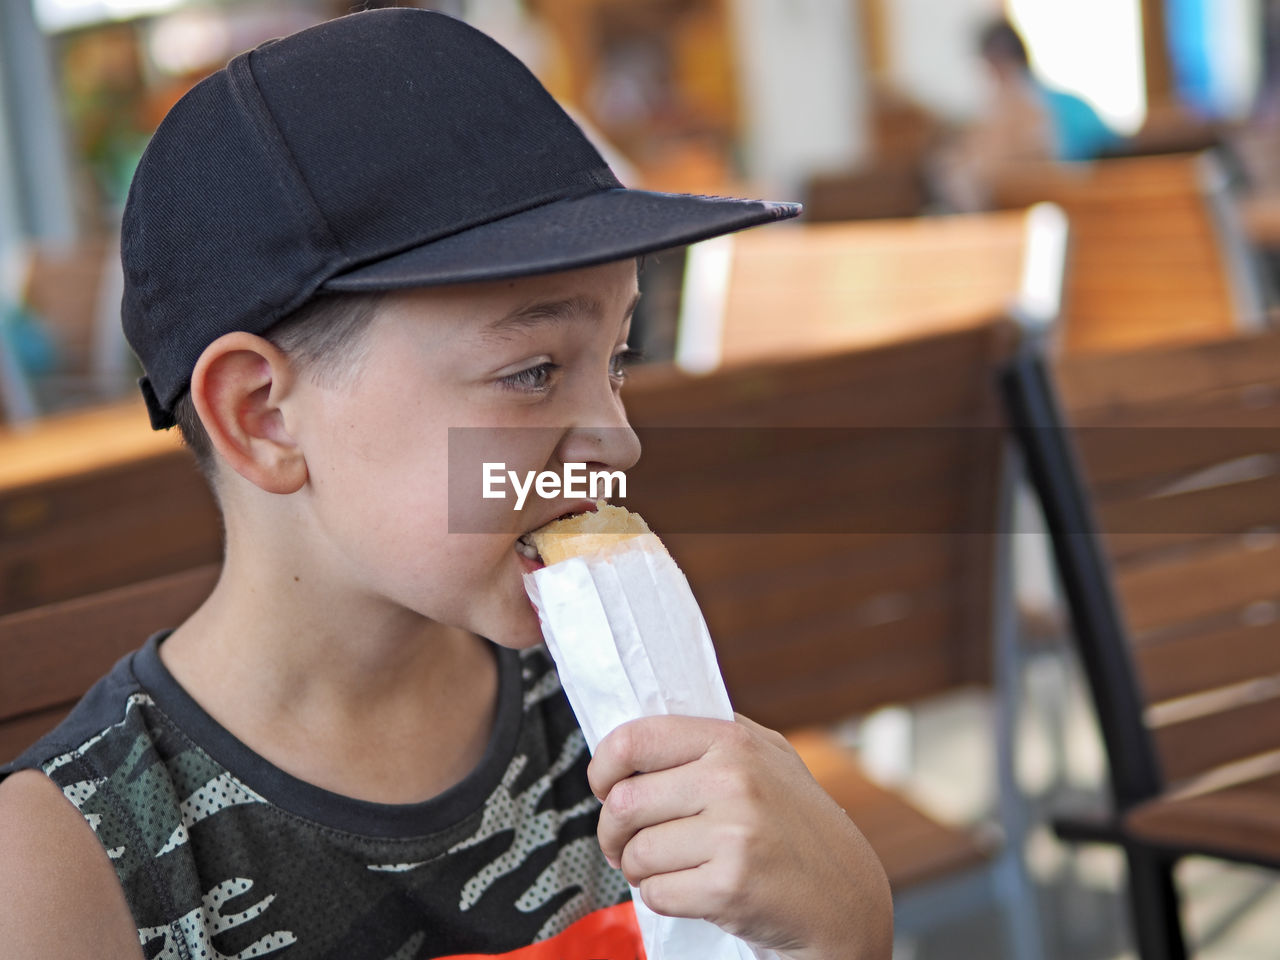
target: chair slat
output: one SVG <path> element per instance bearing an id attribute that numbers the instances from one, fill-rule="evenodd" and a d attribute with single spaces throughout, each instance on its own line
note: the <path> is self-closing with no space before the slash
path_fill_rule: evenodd
<path id="1" fill-rule="evenodd" d="M 217 579 L 217 565 L 208 565 L 106 592 L 0 617 L 0 662 L 6 665 L 0 676 L 0 720 L 48 708 L 77 698 L 99 677 L 105 674 L 119 657 L 138 647 L 150 633 L 180 624 L 207 596 Z"/>
<path id="2" fill-rule="evenodd" d="M 1118 587 L 1131 630 L 1139 637 L 1147 632 L 1187 625 L 1244 608 L 1253 603 L 1270 601 L 1280 596 L 1280 544 L 1275 537 L 1269 537 L 1255 549 L 1248 538 L 1237 538 L 1226 543 L 1217 542 L 1212 549 L 1145 566 L 1128 566 L 1118 575 Z"/>
<path id="3" fill-rule="evenodd" d="M 1237 623 L 1227 627 L 1195 632 L 1190 634 L 1137 645 L 1136 656 L 1148 702 L 1153 704 L 1245 682 L 1253 678 L 1280 675 L 1280 623 L 1272 622 L 1256 624 Z"/>
<path id="4" fill-rule="evenodd" d="M 831 354 L 818 353 L 730 364 L 710 378 L 692 377 L 668 366 L 641 366 L 631 372 L 623 397 L 631 423 L 638 428 L 721 426 L 868 427 L 933 426 L 970 423 L 987 385 L 973 373 L 990 365 L 990 357 L 1009 350 L 1014 334 L 1009 324 L 993 322 L 994 314 L 981 321 L 973 319 L 960 330 L 910 338 L 876 348 Z M 986 424 L 997 424 L 994 408 L 987 406 Z M 964 420 L 955 420 L 958 409 L 968 414 Z"/>
<path id="5" fill-rule="evenodd" d="M 1169 402 L 1253 385 L 1280 382 L 1280 335 L 1273 334 L 1217 339 L 1197 345 L 1192 351 L 1185 348 L 1154 348 L 1116 353 L 1064 357 L 1055 364 L 1055 377 L 1074 424 L 1094 424 L 1095 411 L 1106 413 L 1136 407 L 1157 408 Z"/>
<path id="6" fill-rule="evenodd" d="M 1084 465 L 1091 490 L 1102 500 L 1130 495 L 1133 490 L 1154 494 L 1209 468 L 1250 458 L 1273 457 L 1280 442 L 1280 410 L 1279 406 L 1275 411 L 1238 409 L 1233 413 L 1203 424 L 1189 423 L 1171 427 L 1147 426 L 1086 428 L 1074 430 L 1072 436 Z"/>
<path id="7" fill-rule="evenodd" d="M 1280 473 L 1232 483 L 1227 483 L 1165 496 L 1111 500 L 1097 504 L 1096 513 L 1100 530 L 1108 539 L 1108 548 L 1113 561 L 1123 568 L 1130 561 L 1141 562 L 1142 554 L 1164 551 L 1257 530 L 1280 527 Z"/>
<path id="8" fill-rule="evenodd" d="M 864 605 L 881 606 L 901 617 L 944 586 L 958 561 L 956 550 L 944 538 L 936 538 L 943 542 L 881 556 L 880 563 L 870 566 L 859 562 L 860 558 L 841 559 L 799 570 L 779 568 L 774 576 L 734 580 L 718 577 L 715 566 L 681 563 L 706 614 L 721 632 L 737 638 L 765 632 L 776 626 L 837 610 L 854 610 Z"/>
<path id="9" fill-rule="evenodd" d="M 126 463 L 0 490 L 0 514 L 5 526 L 0 542 L 0 614 L 112 588 L 219 558 L 221 551 L 221 526 L 211 494 L 185 451 L 172 450 Z"/>
<path id="10" fill-rule="evenodd" d="M 727 687 L 738 711 L 776 728 L 823 723 L 888 704 L 902 703 L 984 682 L 982 677 L 960 672 L 956 648 L 981 644 L 989 637 L 960 635 L 955 609 L 941 606 L 930 611 L 917 611 L 904 618 L 876 624 L 853 612 L 831 612 L 774 632 L 779 648 L 738 649 L 717 639 L 717 647 Z"/>
<path id="11" fill-rule="evenodd" d="M 1152 843 L 1175 849 L 1186 849 L 1227 857 L 1240 862 L 1253 863 L 1280 870 L 1280 819 L 1274 815 L 1280 804 L 1280 775 L 1273 775 L 1207 794 L 1160 799 L 1134 809 L 1126 819 L 1126 826 L 1136 835 Z"/>
<path id="12" fill-rule="evenodd" d="M 1242 760 L 1274 749 L 1277 741 L 1276 731 L 1280 729 L 1280 696 L 1270 696 L 1263 699 L 1245 702 L 1198 717 L 1156 728 L 1154 734 L 1157 747 L 1166 778 L 1175 784 L 1220 766 Z"/>
<path id="13" fill-rule="evenodd" d="M 9 719 L 0 720 L 0 764 L 9 762 L 21 755 L 24 750 L 58 725 L 74 705 L 74 700 L 67 703 L 36 712 Z"/>

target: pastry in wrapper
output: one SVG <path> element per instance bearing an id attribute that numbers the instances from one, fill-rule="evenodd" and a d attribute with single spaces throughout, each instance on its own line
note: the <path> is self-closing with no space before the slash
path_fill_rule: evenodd
<path id="1" fill-rule="evenodd" d="M 640 516 L 623 508 L 598 501 L 596 511 L 578 514 L 552 522 L 532 532 L 530 538 L 545 564 L 551 565 L 576 556 L 586 556 L 607 552 L 626 540 L 645 535 L 653 537 L 652 531 Z"/>
<path id="2" fill-rule="evenodd" d="M 648 715 L 677 714 L 732 720 L 733 715 L 706 625 L 685 576 L 642 518 L 622 508 L 600 503 L 597 510 L 553 522 L 529 535 L 546 566 L 524 576 L 526 590 L 537 611 L 544 636 L 567 697 L 592 753 L 602 738 L 619 724 Z M 633 888 L 633 900 L 649 960 L 772 960 L 776 954 L 753 947 L 704 920 L 672 918 L 652 913 Z"/>

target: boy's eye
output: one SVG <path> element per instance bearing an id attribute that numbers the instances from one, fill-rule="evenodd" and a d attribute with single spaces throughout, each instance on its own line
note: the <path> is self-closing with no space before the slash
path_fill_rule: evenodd
<path id="1" fill-rule="evenodd" d="M 549 387 L 553 374 L 559 369 L 559 365 L 549 361 L 546 361 L 500 378 L 499 383 L 510 389 L 534 392 L 545 390 Z"/>
<path id="2" fill-rule="evenodd" d="M 641 351 L 628 347 L 626 347 L 611 357 L 610 370 L 610 376 L 616 383 L 622 383 L 626 378 L 627 368 L 642 359 Z"/>

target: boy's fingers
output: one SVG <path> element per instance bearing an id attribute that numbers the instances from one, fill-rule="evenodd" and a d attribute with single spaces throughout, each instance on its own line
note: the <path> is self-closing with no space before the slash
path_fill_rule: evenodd
<path id="1" fill-rule="evenodd" d="M 663 770 L 697 760 L 720 738 L 733 735 L 736 723 L 728 721 L 680 716 L 658 716 L 638 719 L 621 725 L 600 741 L 588 769 L 589 782 L 594 795 L 603 800 L 616 783 L 634 774 Z"/>
<path id="2" fill-rule="evenodd" d="M 658 874 L 646 878 L 636 885 L 645 904 L 656 913 L 671 917 L 706 918 L 710 912 L 707 908 L 708 864 L 688 869 Z"/>
<path id="3" fill-rule="evenodd" d="M 637 774 L 617 782 L 606 797 L 599 819 L 597 833 L 601 848 L 609 860 L 616 865 L 622 857 L 624 848 L 638 832 L 661 823 L 695 816 L 703 810 L 704 800 L 699 794 L 698 785 L 677 768 L 645 774 Z"/>
<path id="4" fill-rule="evenodd" d="M 644 829 L 631 838 L 622 852 L 619 866 L 630 885 L 638 886 L 647 879 L 657 875 L 690 870 L 710 861 L 715 852 L 713 839 L 708 836 L 707 826 L 699 817 L 669 821 Z"/>

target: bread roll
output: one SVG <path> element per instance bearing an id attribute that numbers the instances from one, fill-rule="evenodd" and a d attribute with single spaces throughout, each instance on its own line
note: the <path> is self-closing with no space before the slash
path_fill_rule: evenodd
<path id="1" fill-rule="evenodd" d="M 624 541 L 645 536 L 649 537 L 661 548 L 660 543 L 640 516 L 624 508 L 599 501 L 595 512 L 587 512 L 552 522 L 532 532 L 530 538 L 545 564 L 551 565 L 573 557 L 593 555 L 608 552 Z"/>

